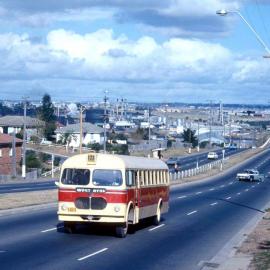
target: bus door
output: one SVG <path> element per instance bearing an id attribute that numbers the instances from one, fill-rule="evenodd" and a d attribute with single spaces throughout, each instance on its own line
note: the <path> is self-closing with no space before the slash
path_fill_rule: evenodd
<path id="1" fill-rule="evenodd" d="M 140 180 L 140 173 L 139 171 L 135 171 L 134 173 L 135 183 L 135 219 L 136 223 L 138 223 L 140 218 L 140 209 L 139 211 L 141 204 L 141 197 Z"/>
<path id="2" fill-rule="evenodd" d="M 137 223 L 139 220 L 139 211 L 140 197 L 139 180 L 138 176 L 139 178 L 138 172 L 134 170 L 127 170 L 126 173 L 126 184 L 129 189 L 131 191 L 130 195 L 129 200 L 132 200 L 134 205 L 134 217 L 132 213 L 132 217 L 128 217 L 129 221 L 131 219 L 135 221 L 132 223 Z"/>

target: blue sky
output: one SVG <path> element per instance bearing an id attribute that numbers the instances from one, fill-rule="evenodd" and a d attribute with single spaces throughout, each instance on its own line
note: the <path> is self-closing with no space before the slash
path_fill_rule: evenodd
<path id="1" fill-rule="evenodd" d="M 227 103 L 268 103 L 270 60 L 261 57 L 267 53 L 238 15 L 233 14 L 223 17 L 215 15 L 217 9 L 239 10 L 254 27 L 270 48 L 270 2 L 266 0 L 169 0 L 165 1 L 147 0 L 49 0 L 45 1 L 27 0 L 0 0 L 0 89 L 0 99 L 18 99 L 23 96 L 29 96 L 34 99 L 40 98 L 45 92 L 50 93 L 53 99 L 73 101 L 78 100 L 92 101 L 102 98 L 104 90 L 108 90 L 111 99 L 122 98 L 132 101 L 161 102 L 205 102 L 210 99 Z"/>

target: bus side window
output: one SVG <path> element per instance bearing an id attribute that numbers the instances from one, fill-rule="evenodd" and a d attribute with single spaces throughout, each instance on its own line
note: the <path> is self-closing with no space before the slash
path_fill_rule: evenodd
<path id="1" fill-rule="evenodd" d="M 130 170 L 126 171 L 126 185 L 129 186 L 134 186 L 135 184 L 135 172 Z"/>
<path id="2" fill-rule="evenodd" d="M 140 186 L 144 186 L 144 171 L 140 171 Z"/>

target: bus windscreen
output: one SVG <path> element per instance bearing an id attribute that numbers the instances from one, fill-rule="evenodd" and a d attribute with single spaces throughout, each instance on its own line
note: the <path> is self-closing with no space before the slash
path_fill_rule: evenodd
<path id="1" fill-rule="evenodd" d="M 87 169 L 83 169 L 65 168 L 62 174 L 61 180 L 62 184 L 71 185 L 88 185 L 90 180 L 90 171 Z"/>
<path id="2" fill-rule="evenodd" d="M 92 179 L 93 185 L 98 186 L 121 186 L 123 181 L 122 178 L 122 174 L 120 170 L 110 170 L 96 169 L 98 170 L 94 170 Z"/>

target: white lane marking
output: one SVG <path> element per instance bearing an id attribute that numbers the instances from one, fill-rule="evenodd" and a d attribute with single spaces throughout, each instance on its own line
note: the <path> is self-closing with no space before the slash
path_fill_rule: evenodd
<path id="1" fill-rule="evenodd" d="M 245 192 L 249 191 L 249 189 L 245 189 Z"/>
<path id="2" fill-rule="evenodd" d="M 153 228 L 149 229 L 149 231 L 152 231 L 164 226 L 166 224 L 162 224 Z"/>
<path id="3" fill-rule="evenodd" d="M 196 195 L 203 193 L 201 192 L 197 192 Z"/>
<path id="4" fill-rule="evenodd" d="M 232 198 L 230 197 L 225 198 L 228 200 Z"/>
<path id="5" fill-rule="evenodd" d="M 254 188 L 256 186 L 254 185 L 250 188 Z"/>
<path id="6" fill-rule="evenodd" d="M 238 192 L 237 195 L 240 195 L 242 193 Z"/>
<path id="7" fill-rule="evenodd" d="M 222 188 L 226 186 L 222 185 L 220 187 Z"/>
<path id="8" fill-rule="evenodd" d="M 52 231 L 57 230 L 57 227 L 53 227 L 55 228 L 52 228 L 41 231 L 43 233 Z M 62 228 L 64 227 L 60 227 L 58 228 Z"/>
<path id="9" fill-rule="evenodd" d="M 88 258 L 103 252 L 107 250 L 108 250 L 108 248 L 104 248 L 100 250 L 91 254 L 85 256 L 77 259 L 79 261 L 81 261 Z"/>
<path id="10" fill-rule="evenodd" d="M 178 199 L 186 198 L 188 196 L 185 195 L 183 196 L 178 197 Z"/>
<path id="11" fill-rule="evenodd" d="M 190 212 L 186 215 L 191 215 L 197 212 L 197 210 Z"/>
<path id="12" fill-rule="evenodd" d="M 215 202 L 209 205 L 213 206 L 218 204 L 219 203 Z"/>
<path id="13" fill-rule="evenodd" d="M 233 184 L 233 181 L 229 183 L 230 185 Z"/>
<path id="14" fill-rule="evenodd" d="M 212 189 L 208 189 L 211 191 L 215 190 L 215 188 L 210 188 Z"/>

